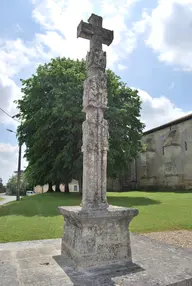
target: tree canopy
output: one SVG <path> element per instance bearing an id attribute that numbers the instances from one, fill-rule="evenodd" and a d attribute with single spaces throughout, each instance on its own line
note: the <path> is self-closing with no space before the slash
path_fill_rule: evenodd
<path id="1" fill-rule="evenodd" d="M 28 162 L 28 166 L 25 173 L 32 184 L 42 184 L 47 183 L 54 184 L 63 183 L 67 184 L 72 178 L 80 180 L 82 173 L 82 155 L 81 151 L 82 141 L 82 124 L 85 119 L 85 115 L 82 110 L 83 83 L 86 77 L 86 66 L 85 61 L 73 60 L 65 58 L 56 58 L 47 63 L 38 67 L 36 73 L 32 75 L 29 79 L 22 80 L 22 89 L 23 95 L 22 99 L 17 101 L 19 112 L 17 116 L 21 122 L 18 128 L 18 134 L 20 142 L 25 142 L 26 146 L 25 156 Z M 109 123 L 109 140 L 108 167 L 108 176 L 113 177 L 117 177 L 121 175 L 126 171 L 130 162 L 137 154 L 141 149 L 141 138 L 144 125 L 140 121 L 140 114 L 141 102 L 137 91 L 131 89 L 116 75 L 111 70 L 107 70 L 108 84 L 108 109 L 105 116 Z"/>

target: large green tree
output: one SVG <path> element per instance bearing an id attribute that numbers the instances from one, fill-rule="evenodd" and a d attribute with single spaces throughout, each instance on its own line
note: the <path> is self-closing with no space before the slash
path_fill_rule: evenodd
<path id="1" fill-rule="evenodd" d="M 82 176 L 82 155 L 81 151 L 82 141 L 82 122 L 86 119 L 82 109 L 83 83 L 86 77 L 86 66 L 84 61 L 76 61 L 64 58 L 57 58 L 51 60 L 48 64 L 40 65 L 37 69 L 36 73 L 26 80 L 22 80 L 22 89 L 23 95 L 22 99 L 17 101 L 19 112 L 17 116 L 21 121 L 18 131 L 19 139 L 26 144 L 25 156 L 29 163 L 26 172 L 29 179 L 35 184 L 43 184 L 48 182 L 51 190 L 54 183 L 57 187 L 61 183 L 66 184 L 66 189 L 72 178 L 80 179 Z M 108 82 L 108 102 L 109 108 L 106 113 L 106 118 L 109 122 L 109 145 L 110 147 L 108 159 L 108 176 L 113 177 L 119 177 L 126 171 L 130 162 L 141 149 L 141 145 L 140 141 L 144 125 L 139 121 L 141 104 L 138 92 L 127 87 L 112 71 L 107 70 Z"/>

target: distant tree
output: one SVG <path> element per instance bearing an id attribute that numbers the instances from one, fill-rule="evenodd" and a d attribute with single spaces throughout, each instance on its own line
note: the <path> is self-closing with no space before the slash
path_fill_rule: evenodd
<path id="1" fill-rule="evenodd" d="M 12 175 L 8 181 L 7 186 L 6 186 L 9 191 L 12 195 L 16 195 L 17 189 L 17 174 L 13 174 L 15 175 Z M 20 185 L 20 195 L 24 195 L 26 194 L 26 190 L 30 188 L 31 187 L 29 183 L 27 181 L 26 177 L 24 173 L 21 174 Z"/>
<path id="2" fill-rule="evenodd" d="M 0 179 L 0 193 L 4 193 L 6 190 L 5 186 L 3 185 L 3 181 L 1 177 Z"/>

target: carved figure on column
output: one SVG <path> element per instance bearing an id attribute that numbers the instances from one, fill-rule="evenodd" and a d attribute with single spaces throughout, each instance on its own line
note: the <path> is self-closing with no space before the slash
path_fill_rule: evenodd
<path id="1" fill-rule="evenodd" d="M 84 87 L 83 105 L 86 113 L 86 108 L 91 106 L 93 107 L 105 109 L 107 108 L 108 99 L 107 98 L 107 82 L 106 75 L 104 74 L 100 76 L 95 76 L 89 77 L 85 80 Z"/>
<path id="2" fill-rule="evenodd" d="M 84 83 L 83 110 L 86 114 L 86 120 L 83 124 L 83 189 L 82 209 L 87 211 L 91 209 L 106 209 L 108 206 L 106 197 L 107 163 L 108 139 L 108 125 L 107 120 L 104 119 L 104 112 L 107 108 L 107 78 L 105 73 L 106 63 L 106 52 L 102 52 L 102 44 L 110 45 L 113 40 L 113 31 L 102 28 L 102 17 L 92 14 L 87 23 L 81 21 L 77 29 L 77 36 L 90 40 L 90 51 L 88 52 L 86 60 L 87 64 L 87 78 Z"/>

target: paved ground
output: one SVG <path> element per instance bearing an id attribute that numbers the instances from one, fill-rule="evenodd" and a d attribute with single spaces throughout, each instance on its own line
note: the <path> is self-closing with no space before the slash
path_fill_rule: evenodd
<path id="1" fill-rule="evenodd" d="M 16 200 L 16 196 L 11 196 L 4 194 L 0 194 L 0 197 L 4 199 L 5 200 L 0 201 L 0 205 L 3 205 L 9 202 L 14 201 Z"/>
<path id="2" fill-rule="evenodd" d="M 75 269 L 70 261 L 60 255 L 60 239 L 12 243 L 8 243 L 0 244 L 0 286 L 25 286 L 29 285 L 40 286 L 47 286 L 51 285 L 62 286 L 135 286 L 146 286 L 153 285 L 192 286 L 192 249 L 185 249 L 163 244 L 144 236 L 133 234 L 131 235 L 132 243 L 133 260 L 134 264 L 130 265 L 126 264 L 117 264 L 112 266 L 90 269 Z"/>

